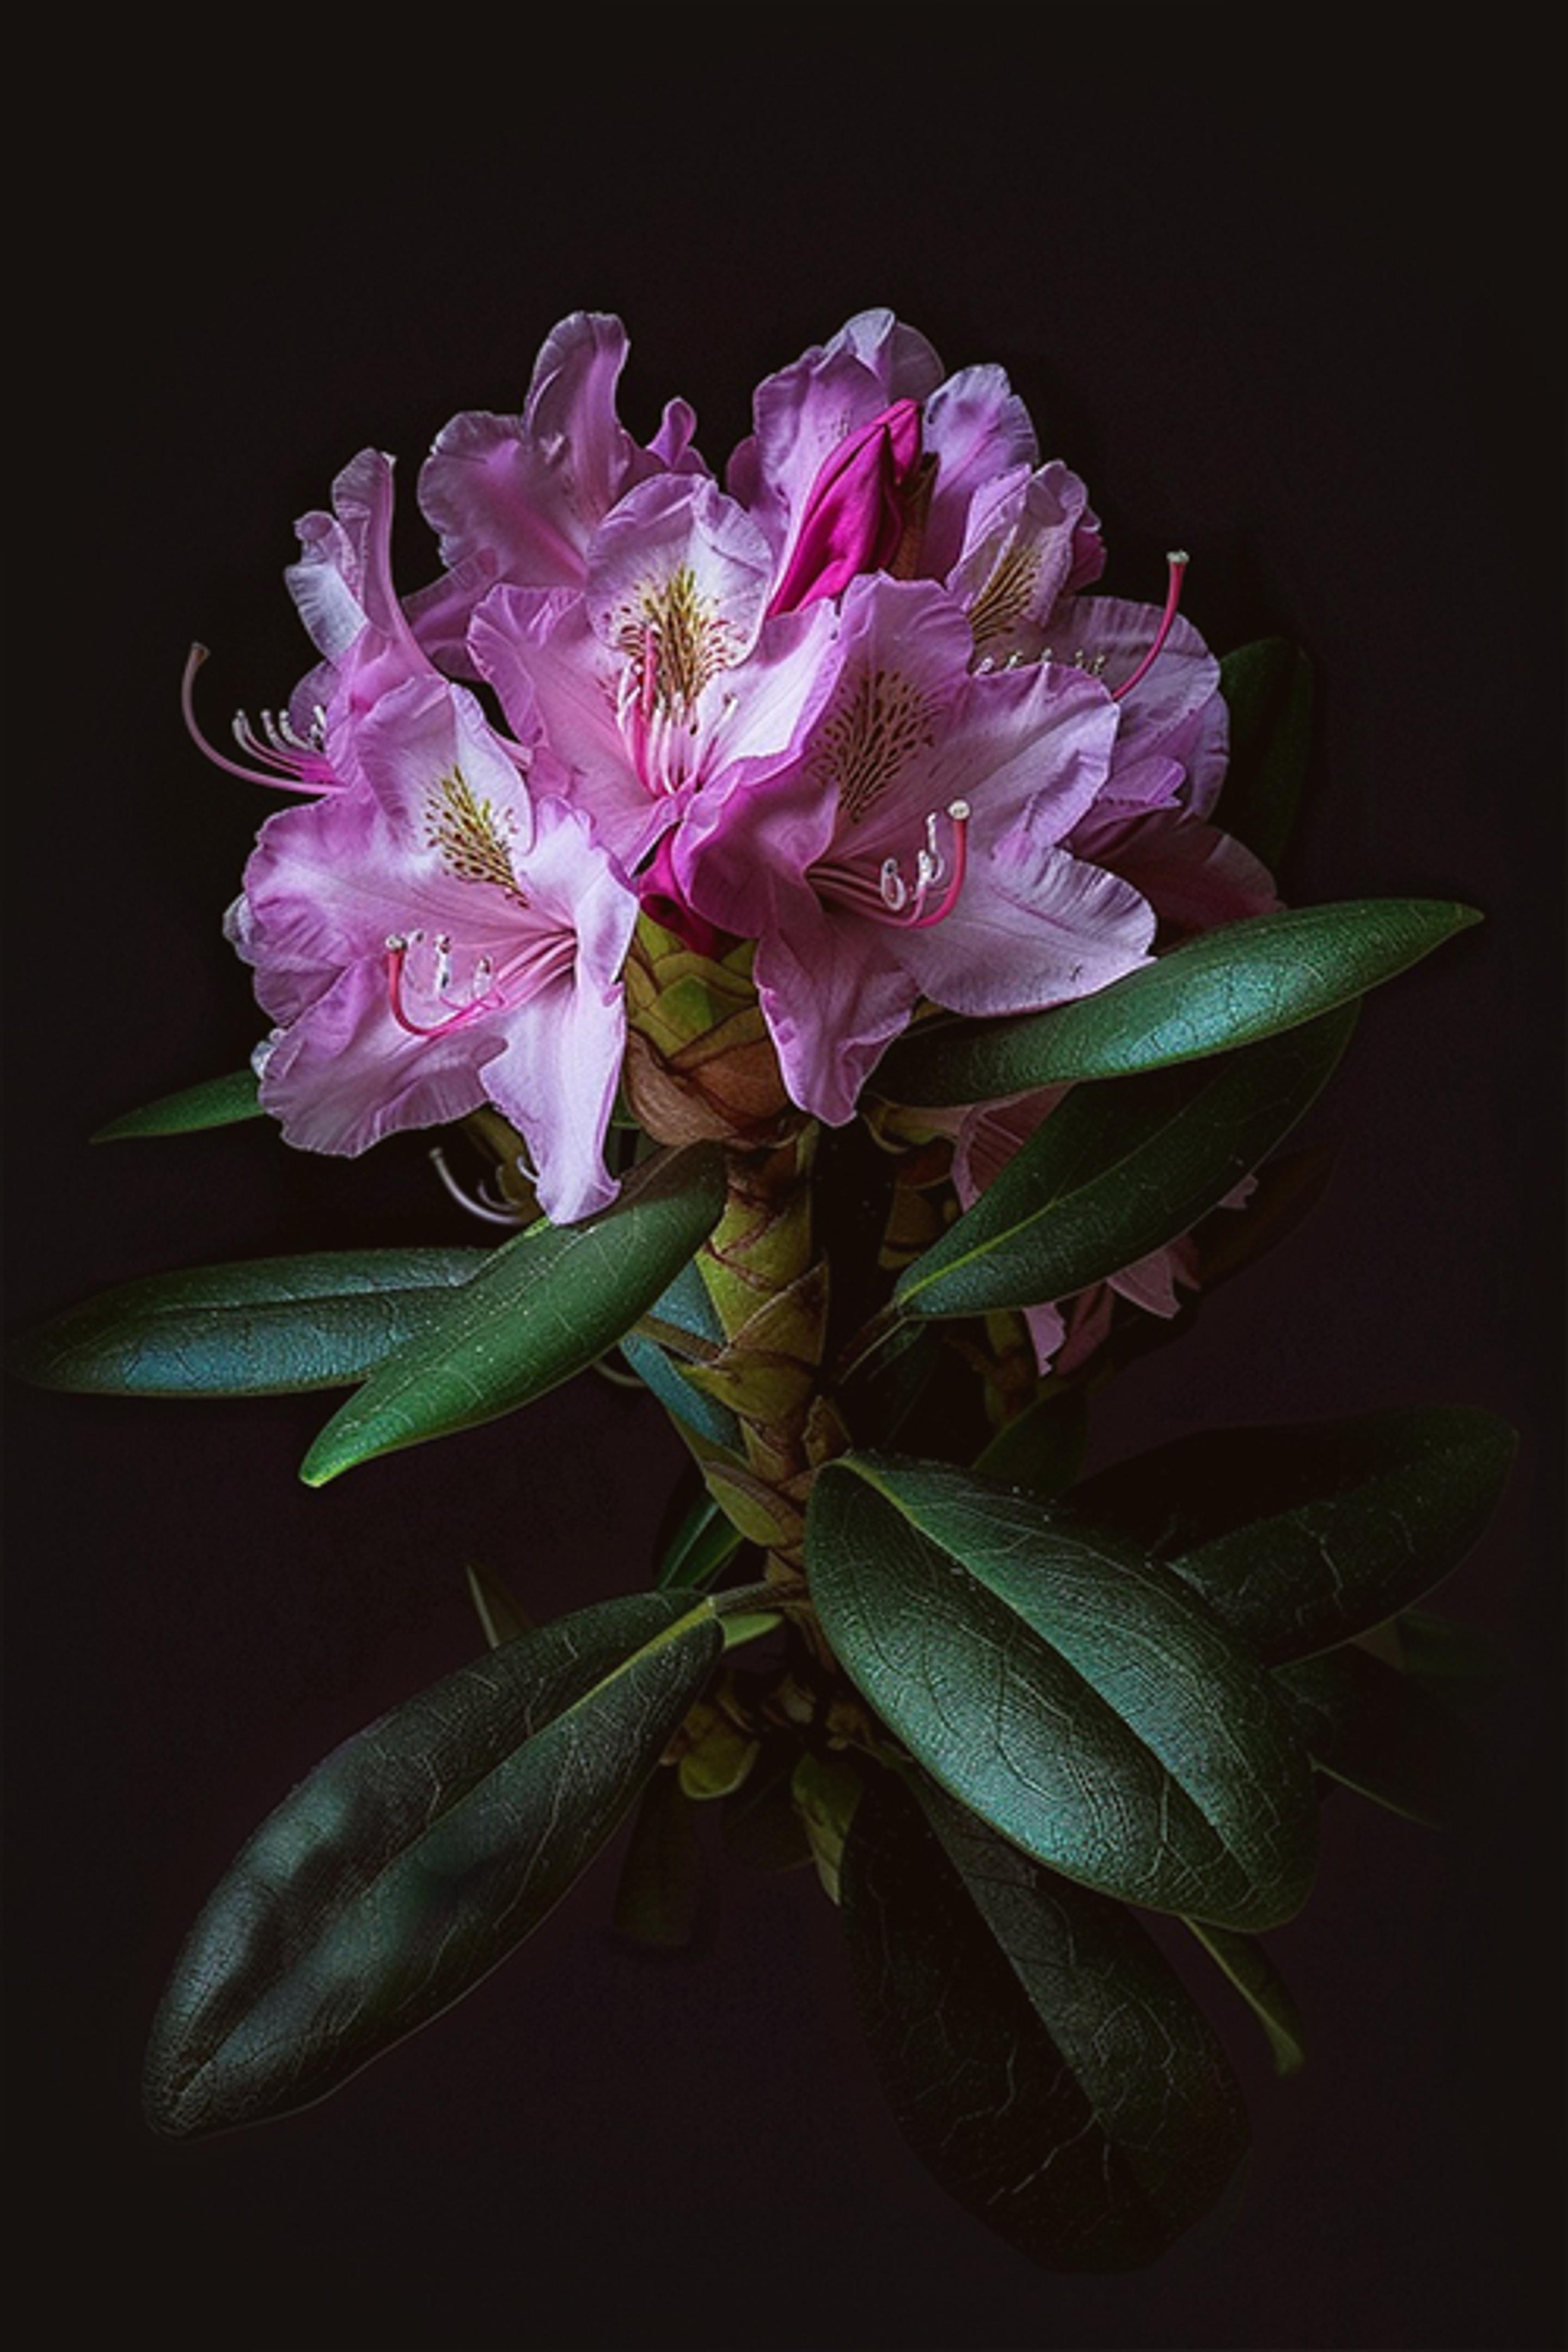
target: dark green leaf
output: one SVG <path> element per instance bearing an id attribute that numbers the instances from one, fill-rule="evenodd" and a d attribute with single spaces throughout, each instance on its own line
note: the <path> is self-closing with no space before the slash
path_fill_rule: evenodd
<path id="1" fill-rule="evenodd" d="M 1270 637 L 1245 645 L 1223 658 L 1220 688 L 1229 709 L 1230 740 L 1226 776 L 1216 820 L 1271 868 L 1277 867 L 1292 834 L 1308 769 L 1311 744 L 1313 688 L 1310 667 L 1304 652 L 1284 640 Z"/>
<path id="2" fill-rule="evenodd" d="M 166 1396 L 256 1395 L 353 1384 L 426 1326 L 433 1311 L 471 1279 L 491 1254 L 479 1249 L 434 1248 L 316 1254 L 251 1261 L 146 1277 L 97 1295 L 68 1309 L 15 1342 L 7 1360 L 17 1374 L 41 1386 L 79 1391 Z"/>
<path id="3" fill-rule="evenodd" d="M 1258 2019 L 1269 2042 L 1278 2074 L 1285 2076 L 1300 2070 L 1306 2057 L 1304 2031 L 1294 2000 L 1263 1946 L 1254 1937 L 1189 1918 L 1187 1925 Z"/>
<path id="4" fill-rule="evenodd" d="M 695 1824 L 695 1807 L 674 1769 L 657 1769 L 643 1791 L 618 1881 L 614 1915 L 615 1930 L 628 1940 L 653 1949 L 678 1950 L 689 1946 L 696 1931 L 703 1896 L 703 1856 Z"/>
<path id="5" fill-rule="evenodd" d="M 1440 1826 L 1453 1817 L 1468 1792 L 1475 1769 L 1474 1746 L 1460 1717 L 1425 1687 L 1353 1644 L 1280 1668 L 1274 1678 L 1287 1694 L 1300 1734 L 1316 1765 L 1331 1778 L 1425 1826 Z"/>
<path id="6" fill-rule="evenodd" d="M 1459 1703 L 1486 1697 L 1506 1686 L 1513 1668 L 1506 1646 L 1481 1628 L 1455 1622 L 1420 1609 L 1403 1612 L 1394 1623 L 1402 1668 L 1418 1683 Z"/>
<path id="7" fill-rule="evenodd" d="M 204 1910 L 176 1965 L 153 2028 L 144 2083 L 148 2114 L 156 2129 L 178 2136 L 257 2121 L 314 2101 L 469 1990 L 542 1920 L 615 1828 L 694 1699 L 721 1649 L 721 1627 L 706 1603 L 644 1593 L 602 1603 L 522 1636 L 448 1676 L 338 1748 L 289 1795 L 247 1843 Z"/>
<path id="8" fill-rule="evenodd" d="M 743 1438 L 738 1417 L 720 1401 L 710 1397 L 685 1379 L 679 1361 L 645 1334 L 628 1330 L 619 1340 L 620 1350 L 626 1362 L 677 1424 L 709 1443 L 738 1454 L 743 1449 Z"/>
<path id="9" fill-rule="evenodd" d="M 655 1580 L 661 1590 L 703 1589 L 715 1580 L 744 1540 L 709 1492 L 700 1492 L 666 1549 Z"/>
<path id="10" fill-rule="evenodd" d="M 900 1739 L 941 1785 L 1027 1853 L 1068 1876 L 1133 1903 L 1247 1928 L 1289 1917 L 1306 1896 L 1314 1858 L 1317 1811 L 1307 1760 L 1267 1674 L 1173 1575 L 1116 1536 L 1068 1522 L 1028 1498 L 947 1466 L 857 1454 L 826 1465 L 814 1483 L 806 1529 L 806 1571 L 825 1633 L 846 1671 Z"/>
<path id="11" fill-rule="evenodd" d="M 976 1457 L 973 1466 L 978 1474 L 1025 1492 L 1042 1503 L 1054 1501 L 1073 1484 L 1081 1465 L 1088 1434 L 1087 1400 L 1081 1388 L 1048 1392 L 998 1431 Z"/>
<path id="12" fill-rule="evenodd" d="M 1108 2271 L 1146 2264 L 1214 2206 L 1247 2148 L 1246 2117 L 1237 2083 L 1215 2035 L 1149 1937 L 1122 1906 L 1054 1877 L 926 1784 L 920 1804 L 885 1776 L 864 1794 L 848 1833 L 842 1870 L 843 1913 L 851 1974 L 876 2068 L 904 2137 L 935 2178 L 971 2214 L 1047 2269 Z"/>
<path id="13" fill-rule="evenodd" d="M 307 1485 L 318 1486 L 366 1460 L 505 1414 L 583 1370 L 618 1340 L 661 1294 L 715 1224 L 724 1202 L 723 1153 L 717 1145 L 699 1145 L 645 1163 L 610 1208 L 582 1223 L 521 1235 L 493 1254 L 482 1272 L 408 1343 L 386 1360 L 319 1435 L 300 1471 Z"/>
<path id="14" fill-rule="evenodd" d="M 522 1608 L 502 1579 L 488 1567 L 470 1562 L 466 1569 L 467 1583 L 487 1644 L 494 1649 L 532 1629 L 533 1621 Z"/>
<path id="15" fill-rule="evenodd" d="M 982 1102 L 1058 1084 L 1120 1077 L 1243 1047 L 1309 1022 L 1394 976 L 1480 917 L 1472 908 L 1445 901 L 1381 899 L 1298 908 L 1242 920 L 1207 932 L 1093 994 L 1023 1019 L 917 1029 L 894 1047 L 878 1069 L 875 1087 L 899 1102 L 919 1106 Z"/>
<path id="16" fill-rule="evenodd" d="M 240 1122 L 261 1115 L 258 1080 L 252 1069 L 247 1068 L 169 1094 L 117 1118 L 96 1131 L 90 1139 L 93 1143 L 186 1133 Z"/>
<path id="17" fill-rule="evenodd" d="M 1499 1500 L 1516 1448 L 1515 1433 L 1493 1414 L 1466 1408 L 1409 1408 L 1298 1428 L 1258 1428 L 1201 1433 L 1103 1472 L 1073 1491 L 1070 1503 L 1088 1518 L 1112 1523 L 1160 1552 L 1228 1626 L 1269 1663 L 1282 1663 L 1331 1648 L 1378 1624 L 1429 1590 L 1458 1565 L 1481 1533 Z"/>
<path id="18" fill-rule="evenodd" d="M 1356 1018 L 1353 1005 L 1215 1062 L 1193 1092 L 1173 1103 L 1162 1075 L 1077 1090 L 1042 1124 L 970 1209 L 898 1279 L 894 1308 L 904 1315 L 952 1317 L 1026 1307 L 1064 1297 L 1121 1270 L 1186 1232 L 1279 1141 L 1307 1110 L 1342 1055 Z"/>

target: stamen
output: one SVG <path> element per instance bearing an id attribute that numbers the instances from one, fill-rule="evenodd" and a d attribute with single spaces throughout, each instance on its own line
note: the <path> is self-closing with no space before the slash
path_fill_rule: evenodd
<path id="1" fill-rule="evenodd" d="M 241 779 L 274 789 L 290 789 L 316 793 L 332 790 L 336 783 L 319 750 L 302 746 L 296 750 L 277 743 L 269 746 L 258 740 L 241 714 L 236 714 L 232 728 L 241 747 L 260 760 L 270 760 L 280 773 L 241 764 L 216 750 L 202 731 L 194 711 L 194 682 L 196 672 L 209 656 L 206 646 L 193 642 L 181 677 L 181 710 L 185 728 L 199 750 L 216 765 Z M 319 772 L 307 775 L 302 763 L 308 761 L 318 763 Z M 269 714 L 262 714 L 268 732 L 272 732 Z"/>
<path id="2" fill-rule="evenodd" d="M 446 1017 L 431 1024 L 415 1020 L 405 1005 L 403 994 L 405 971 L 408 951 L 425 939 L 424 931 L 416 930 L 405 935 L 394 934 L 387 936 L 385 963 L 389 1008 L 396 1024 L 407 1034 L 423 1039 L 445 1035 L 486 1013 L 500 1009 L 500 1000 L 489 987 L 490 969 L 488 958 L 476 963 L 473 992 L 467 1005 L 451 1008 Z M 437 1002 L 447 1003 L 440 992 L 447 982 L 437 980 Z"/>
<path id="3" fill-rule="evenodd" d="M 1119 701 L 1131 692 L 1151 668 L 1164 646 L 1176 614 L 1185 570 L 1190 559 L 1184 551 L 1175 551 L 1168 554 L 1167 560 L 1170 570 L 1166 601 L 1155 638 L 1134 672 L 1112 695 L 1112 700 Z"/>
<path id="4" fill-rule="evenodd" d="M 913 888 L 906 882 L 895 857 L 885 858 L 879 872 L 879 893 L 887 919 L 909 929 L 934 927 L 951 912 L 963 883 L 966 868 L 966 835 L 971 812 L 968 803 L 956 799 L 945 811 L 952 834 L 952 863 L 951 877 L 937 843 L 938 813 L 931 812 L 926 820 L 926 845 L 917 854 Z M 927 911 L 926 902 L 931 893 L 947 877 L 947 886 L 938 905 Z"/>
<path id="5" fill-rule="evenodd" d="M 447 1191 L 468 1213 L 482 1221 L 515 1228 L 526 1220 L 524 1211 L 495 1206 L 482 1190 L 471 1192 L 458 1181 L 451 1171 L 441 1147 L 430 1147 L 427 1154 Z"/>

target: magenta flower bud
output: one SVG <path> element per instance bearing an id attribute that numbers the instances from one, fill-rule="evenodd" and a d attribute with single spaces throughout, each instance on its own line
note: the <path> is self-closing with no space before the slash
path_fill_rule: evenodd
<path id="1" fill-rule="evenodd" d="M 838 595 L 859 573 L 887 567 L 902 538 L 905 516 L 900 496 L 921 456 L 920 414 L 918 403 L 905 397 L 886 408 L 847 436 L 825 459 L 808 492 L 795 545 L 769 609 L 770 615 L 797 610 L 821 598 Z"/>

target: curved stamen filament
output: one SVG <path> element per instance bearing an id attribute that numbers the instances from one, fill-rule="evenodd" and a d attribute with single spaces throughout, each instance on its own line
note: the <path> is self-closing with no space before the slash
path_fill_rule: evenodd
<path id="1" fill-rule="evenodd" d="M 437 935 L 430 943 L 435 963 L 426 987 L 410 979 L 406 969 L 410 952 L 426 940 L 423 929 L 386 937 L 384 961 L 388 1006 L 395 1024 L 409 1035 L 426 1040 L 445 1035 L 490 1014 L 517 1009 L 572 970 L 576 950 L 575 935 L 568 930 L 541 930 L 522 940 L 516 953 L 505 957 L 499 971 L 489 954 L 480 954 L 474 962 L 466 1003 L 454 1003 L 447 992 L 452 983 L 452 943 L 448 935 Z M 422 1020 L 410 1003 L 410 995 L 424 995 L 427 1010 L 439 1009 L 441 1018 Z"/>
<path id="2" fill-rule="evenodd" d="M 199 750 L 216 765 L 244 780 L 276 789 L 292 789 L 313 793 L 332 790 L 335 782 L 326 761 L 317 747 L 300 741 L 286 718 L 279 722 L 265 712 L 262 722 L 268 741 L 260 741 L 240 714 L 235 719 L 235 730 L 241 746 L 258 759 L 270 761 L 277 772 L 238 762 L 216 749 L 199 727 L 194 709 L 194 679 L 209 655 L 206 646 L 193 642 L 181 677 L 181 710 L 185 728 Z"/>
<path id="3" fill-rule="evenodd" d="M 952 912 L 963 885 L 967 863 L 967 829 L 972 813 L 966 801 L 956 800 L 944 811 L 952 834 L 950 864 L 937 844 L 941 817 L 935 811 L 927 815 L 925 845 L 917 853 L 913 883 L 907 881 L 897 857 L 884 858 L 874 884 L 862 871 L 825 866 L 815 869 L 827 894 L 858 912 L 883 922 L 906 929 L 929 928 L 942 921 Z M 939 887 L 942 895 L 934 905 L 927 903 Z"/>
<path id="4" fill-rule="evenodd" d="M 1131 675 L 1111 696 L 1114 702 L 1122 699 L 1140 683 L 1156 660 L 1165 643 L 1176 615 L 1185 570 L 1190 559 L 1184 551 L 1175 551 L 1168 554 L 1169 576 L 1166 601 L 1154 640 Z"/>
<path id="5" fill-rule="evenodd" d="M 506 1000 L 492 984 L 493 968 L 488 956 L 479 958 L 475 966 L 472 994 L 468 1004 L 449 1007 L 444 1018 L 433 1023 L 420 1022 L 412 1015 L 404 1000 L 405 970 L 409 950 L 422 941 L 424 934 L 417 931 L 405 935 L 391 935 L 386 941 L 385 966 L 389 1008 L 395 1022 L 407 1034 L 426 1039 L 449 1034 L 486 1013 L 501 1009 Z M 447 1005 L 444 992 L 450 981 L 450 941 L 444 936 L 436 940 L 435 993 L 437 1003 Z"/>

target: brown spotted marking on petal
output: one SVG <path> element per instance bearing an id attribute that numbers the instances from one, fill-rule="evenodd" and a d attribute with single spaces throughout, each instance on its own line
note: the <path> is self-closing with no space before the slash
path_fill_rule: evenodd
<path id="1" fill-rule="evenodd" d="M 986 645 L 1009 633 L 1024 615 L 1040 572 L 1039 550 L 1016 542 L 1005 550 L 970 609 L 969 617 L 976 653 L 984 650 Z"/>
<path id="2" fill-rule="evenodd" d="M 929 702 L 917 688 L 897 672 L 879 668 L 864 671 L 819 730 L 814 762 L 824 787 L 836 793 L 840 810 L 849 824 L 859 824 L 909 760 L 930 746 L 934 739 Z"/>

